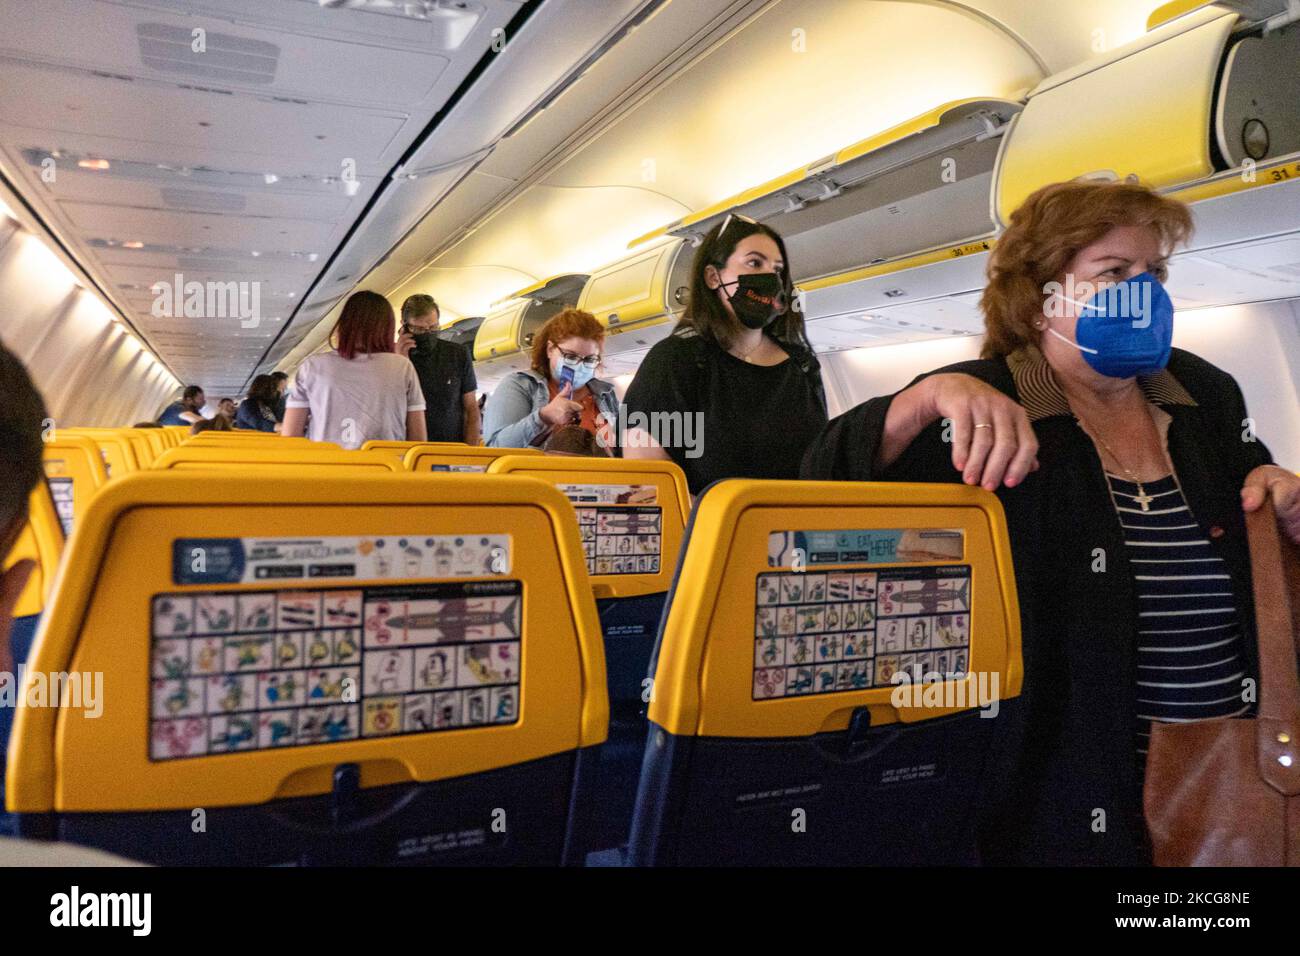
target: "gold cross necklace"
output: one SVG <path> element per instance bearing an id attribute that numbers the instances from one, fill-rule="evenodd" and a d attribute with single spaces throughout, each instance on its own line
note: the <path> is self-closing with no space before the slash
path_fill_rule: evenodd
<path id="1" fill-rule="evenodd" d="M 1089 434 L 1098 441 L 1131 482 L 1136 485 L 1138 493 L 1134 498 L 1143 512 L 1148 512 L 1150 503 L 1154 501 L 1153 497 L 1146 494 L 1142 482 L 1138 480 L 1136 474 L 1127 468 L 1096 429 L 1089 428 Z"/>

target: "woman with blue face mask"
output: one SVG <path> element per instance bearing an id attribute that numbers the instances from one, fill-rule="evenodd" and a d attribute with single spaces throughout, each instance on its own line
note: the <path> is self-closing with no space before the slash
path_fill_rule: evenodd
<path id="1" fill-rule="evenodd" d="M 554 430 L 576 425 L 590 432 L 603 448 L 612 449 L 616 446 L 618 401 L 613 385 L 595 377 L 600 365 L 605 330 L 592 314 L 575 309 L 566 309 L 550 319 L 534 336 L 530 368 L 508 375 L 491 394 L 483 410 L 485 445 L 496 447 L 541 447 Z"/>
<path id="2" fill-rule="evenodd" d="M 929 372 L 895 395 L 870 400 L 830 423 L 804 459 L 804 478 L 895 481 L 963 482 L 996 492 L 1004 507 L 1012 546 L 1022 626 L 1025 679 L 1023 696 L 1003 703 L 981 828 L 985 862 L 1049 864 L 1138 864 L 1150 861 L 1142 795 L 1152 724 L 1249 716 L 1259 671 L 1245 515 L 1271 496 L 1285 534 L 1300 543 L 1300 478 L 1276 465 L 1252 429 L 1240 389 L 1229 374 L 1172 345 L 1174 310 L 1164 286 L 1169 255 L 1191 234 L 1191 212 L 1181 204 L 1136 184 L 1073 182 L 1043 187 L 1016 212 L 989 259 L 989 279 L 981 302 L 987 332 L 981 359 Z"/>

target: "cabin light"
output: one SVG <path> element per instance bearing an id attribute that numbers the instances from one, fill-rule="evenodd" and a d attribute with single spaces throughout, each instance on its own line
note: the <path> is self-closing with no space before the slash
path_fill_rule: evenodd
<path id="1" fill-rule="evenodd" d="M 122 243 L 123 248 L 132 249 L 143 249 L 145 244 L 141 241 L 127 241 Z"/>
<path id="2" fill-rule="evenodd" d="M 265 173 L 263 177 L 265 185 L 271 185 L 276 183 L 279 181 L 279 177 L 275 174 L 271 173 Z"/>
<path id="3" fill-rule="evenodd" d="M 110 164 L 108 160 L 102 159 L 83 159 L 78 161 L 78 167 L 89 170 L 100 171 L 104 171 L 110 169 Z"/>
<path id="4" fill-rule="evenodd" d="M 259 251 L 254 250 L 250 252 L 253 257 L 259 257 L 261 253 Z"/>
<path id="5" fill-rule="evenodd" d="M 358 193 L 360 186 L 360 180 L 353 178 L 343 180 L 344 193 L 349 197 L 353 197 Z"/>

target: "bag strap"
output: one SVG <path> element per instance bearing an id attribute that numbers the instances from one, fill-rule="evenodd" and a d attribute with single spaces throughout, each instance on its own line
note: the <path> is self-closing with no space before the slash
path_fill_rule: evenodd
<path id="1" fill-rule="evenodd" d="M 1260 678 L 1257 730 L 1259 773 L 1277 791 L 1290 796 L 1300 795 L 1300 680 L 1297 676 L 1297 642 L 1300 638 L 1300 549 L 1281 533 L 1271 497 L 1267 497 L 1261 507 L 1246 516 L 1255 608 Z"/>

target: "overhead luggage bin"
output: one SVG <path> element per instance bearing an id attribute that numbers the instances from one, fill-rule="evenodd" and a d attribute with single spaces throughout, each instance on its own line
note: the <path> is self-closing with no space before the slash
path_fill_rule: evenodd
<path id="1" fill-rule="evenodd" d="M 559 275 L 509 295 L 485 316 L 475 335 L 473 356 L 476 362 L 485 363 L 485 372 L 499 374 L 528 366 L 528 352 L 532 345 L 534 335 L 546 321 L 564 309 L 577 303 L 582 287 L 589 277 L 585 274 Z"/>
<path id="2" fill-rule="evenodd" d="M 1240 167 L 1249 162 L 1259 164 L 1300 151 L 1300 48 L 1300 23 L 1293 23 L 1286 27 L 1242 38 L 1232 45 L 1225 60 L 1214 122 L 1214 131 L 1220 151 L 1229 166 Z"/>
<path id="3" fill-rule="evenodd" d="M 690 271 L 694 250 L 690 243 L 680 240 L 659 243 L 595 271 L 584 286 L 577 307 L 593 314 L 608 330 L 603 352 L 611 354 L 647 348 L 669 333 L 672 324 L 685 310 L 689 289 Z"/>
<path id="4" fill-rule="evenodd" d="M 1133 176 L 1152 188 L 1163 189 L 1207 177 L 1216 171 L 1211 146 L 1216 100 L 1216 81 L 1238 17 L 1215 6 L 1176 19 L 1138 40 L 1049 79 L 1034 89 L 1004 139 L 996 175 L 994 209 L 1002 226 L 1030 194 L 1046 184 L 1084 177 L 1118 180 Z M 1131 109 L 1098 109 L 1102 103 L 1131 104 Z"/>
<path id="5" fill-rule="evenodd" d="M 1249 22 L 1261 22 L 1270 27 L 1285 19 L 1290 8 L 1287 0 L 1173 0 L 1152 11 L 1148 19 L 1147 26 L 1148 32 L 1179 18 L 1211 6 L 1232 10 Z"/>
<path id="6" fill-rule="evenodd" d="M 1018 102 L 986 97 L 949 102 L 829 156 L 679 220 L 634 241 L 633 246 L 667 234 L 696 242 L 733 211 L 773 226 L 786 240 L 794 279 L 802 293 L 810 340 L 820 350 L 871 345 L 872 331 L 861 323 L 864 311 L 897 306 L 952 292 L 965 292 L 982 284 L 982 262 L 995 230 L 989 200 L 1001 137 L 1022 107 Z M 882 316 L 891 341 L 962 334 L 975 330 L 941 321 L 921 323 Z M 959 276 L 941 275 L 920 287 L 903 290 L 885 278 L 889 273 L 937 263 L 941 274 L 953 263 Z M 822 326 L 822 320 L 846 316 L 856 325 L 845 329 Z"/>
<path id="7" fill-rule="evenodd" d="M 437 334 L 439 338 L 466 348 L 473 357 L 475 340 L 479 329 L 485 320 L 484 316 L 462 318 L 451 324 L 438 330 Z"/>
<path id="8" fill-rule="evenodd" d="M 795 281 L 833 274 L 893 258 L 983 237 L 993 232 L 988 207 L 988 193 L 1001 135 L 1022 107 L 1005 99 L 972 98 L 951 102 L 794 171 L 679 220 L 634 241 L 633 246 L 665 234 L 698 240 L 733 211 L 773 226 L 787 241 Z"/>

